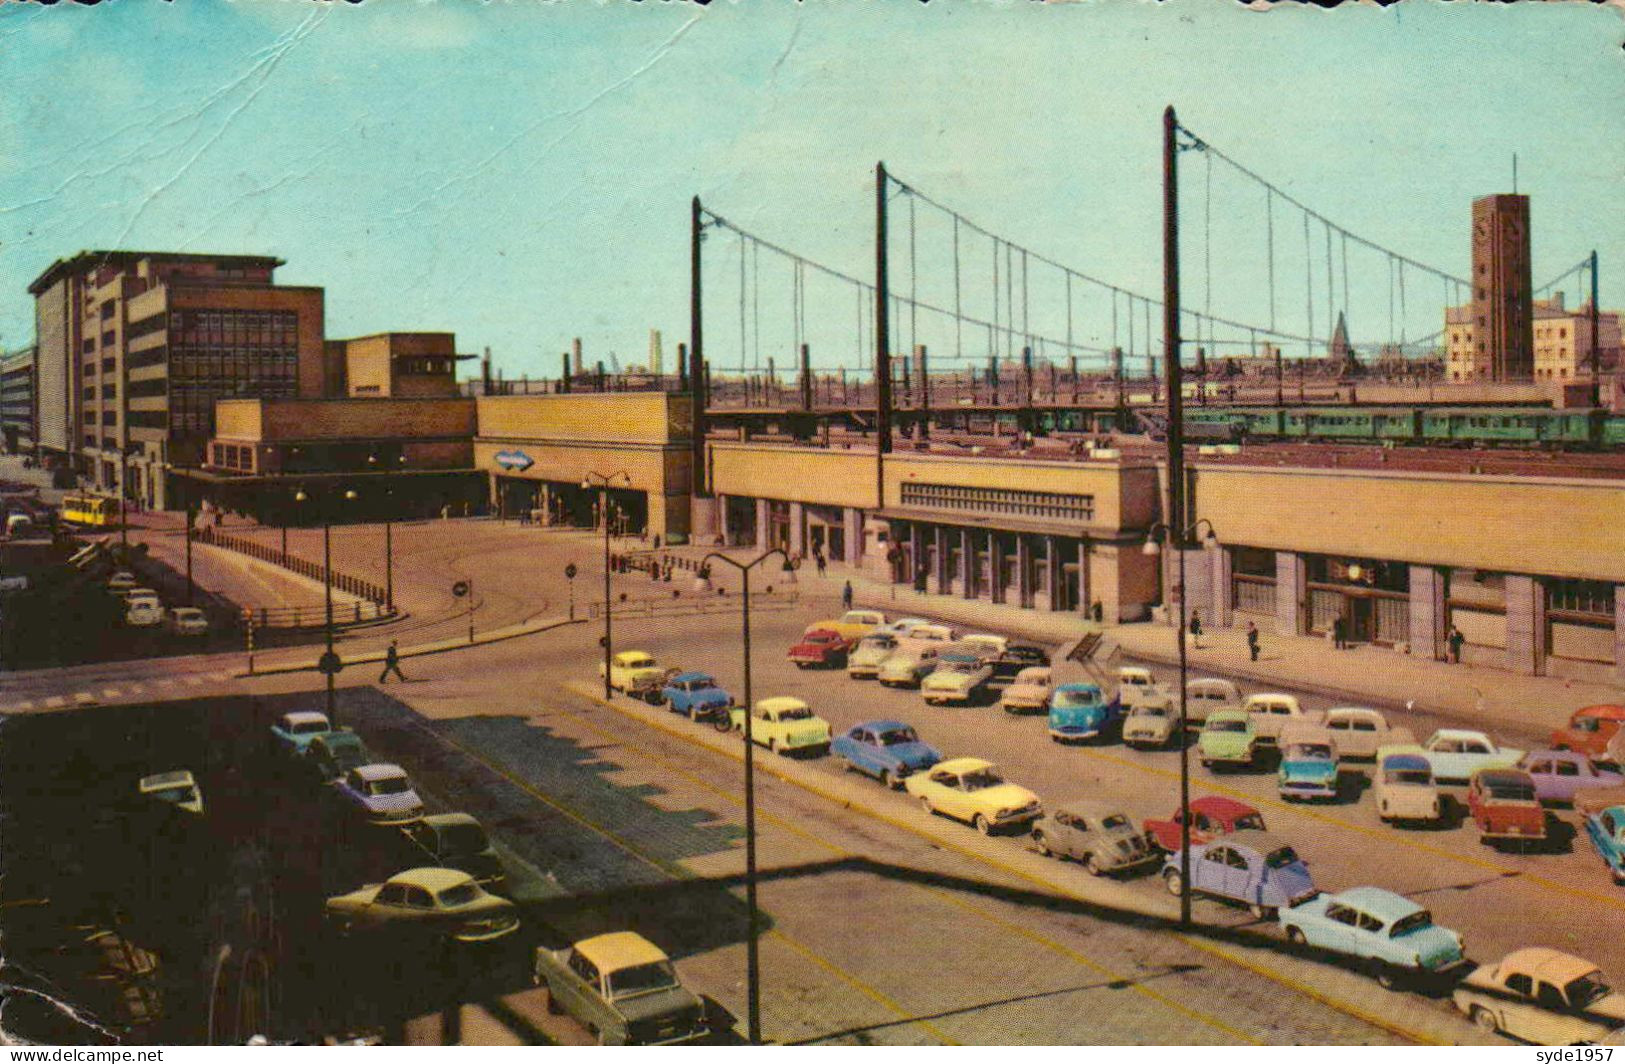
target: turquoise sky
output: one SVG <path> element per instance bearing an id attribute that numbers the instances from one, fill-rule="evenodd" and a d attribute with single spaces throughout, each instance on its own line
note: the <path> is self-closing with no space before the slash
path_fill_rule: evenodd
<path id="1" fill-rule="evenodd" d="M 1015 242 L 1136 292 L 1160 291 L 1159 113 L 1172 102 L 1189 128 L 1353 231 L 1453 274 L 1467 273 L 1469 200 L 1511 187 L 1512 153 L 1519 154 L 1519 190 L 1532 195 L 1536 283 L 1600 251 L 1604 306 L 1625 305 L 1625 71 L 1620 13 L 1592 5 L 1403 3 L 1389 9 L 1250 11 L 1213 0 L 1060 4 L 853 2 L 458 4 L 159 3 L 118 0 L 96 8 L 0 6 L 0 346 L 32 340 L 31 280 L 54 259 L 88 246 L 271 253 L 287 258 L 281 281 L 326 286 L 329 336 L 416 329 L 454 330 L 465 352 L 489 345 L 508 375 L 557 373 L 558 353 L 580 334 L 589 356 L 643 362 L 650 327 L 664 330 L 668 351 L 686 335 L 689 196 L 763 236 L 865 280 L 872 276 L 874 162 Z M 1215 166 L 1209 198 L 1204 155 L 1184 154 L 1186 304 L 1257 325 L 1270 319 L 1263 192 Z M 1447 286 L 1409 275 L 1404 320 L 1390 325 L 1388 261 L 1352 250 L 1346 306 L 1339 239 L 1329 294 L 1324 273 L 1305 275 L 1302 217 L 1276 212 L 1277 327 L 1304 332 L 1311 298 L 1317 337 L 1328 330 L 1327 302 L 1346 311 L 1357 343 L 1436 330 Z M 853 286 L 809 279 L 802 331 L 789 313 L 793 271 L 766 251 L 748 259 L 745 363 L 810 340 L 819 364 L 857 366 L 860 316 Z M 738 241 L 720 232 L 707 241 L 707 351 L 718 366 L 741 360 Z M 952 305 L 952 229 L 931 211 L 915 215 L 919 297 Z M 989 318 L 993 247 L 962 232 L 962 308 Z M 1029 332 L 1065 335 L 1063 281 L 1032 264 Z M 920 338 L 942 355 L 986 353 L 985 334 L 903 316 L 900 339 Z M 1107 346 L 1111 310 L 1101 289 L 1075 290 L 1074 340 Z M 893 199 L 895 283 L 908 292 L 908 199 Z M 1325 271 L 1324 231 L 1315 226 L 1309 258 Z"/>

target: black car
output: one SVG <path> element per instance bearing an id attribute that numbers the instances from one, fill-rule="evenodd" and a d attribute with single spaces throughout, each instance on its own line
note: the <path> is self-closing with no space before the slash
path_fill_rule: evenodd
<path id="1" fill-rule="evenodd" d="M 487 890 L 500 893 L 506 886 L 505 872 L 500 859 L 492 847 L 484 829 L 477 819 L 465 813 L 446 813 L 423 816 L 402 826 L 401 831 L 407 842 L 430 864 L 466 872 Z"/>
<path id="2" fill-rule="evenodd" d="M 1023 669 L 1035 666 L 1047 666 L 1052 663 L 1049 654 L 1040 647 L 1027 644 L 1011 644 L 993 662 L 994 678 L 1012 678 Z"/>

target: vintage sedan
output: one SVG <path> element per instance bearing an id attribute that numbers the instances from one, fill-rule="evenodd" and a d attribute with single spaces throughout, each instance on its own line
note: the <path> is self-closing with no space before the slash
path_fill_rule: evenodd
<path id="1" fill-rule="evenodd" d="M 1033 666 L 1021 670 L 1000 694 L 999 705 L 1009 714 L 1034 713 L 1046 710 L 1053 690 L 1052 671 L 1048 666 Z"/>
<path id="2" fill-rule="evenodd" d="M 1312 945 L 1360 960 L 1369 966 L 1381 986 L 1392 990 L 1406 977 L 1442 974 L 1466 964 L 1460 934 L 1432 923 L 1431 913 L 1407 898 L 1377 887 L 1358 887 L 1335 894 L 1323 894 L 1280 912 L 1278 916 L 1289 942 Z"/>
<path id="3" fill-rule="evenodd" d="M 845 665 L 850 644 L 848 640 L 832 629 L 816 628 L 805 633 L 788 652 L 788 659 L 800 669 L 815 667 L 839 667 Z"/>
<path id="4" fill-rule="evenodd" d="M 1533 751 L 1518 762 L 1518 768 L 1529 774 L 1534 783 L 1537 796 L 1542 802 L 1557 804 L 1571 804 L 1580 790 L 1620 786 L 1625 780 L 1621 773 L 1599 769 L 1588 756 L 1576 751 Z"/>
<path id="5" fill-rule="evenodd" d="M 424 816 L 401 826 L 402 837 L 414 853 L 415 859 L 438 867 L 451 868 L 467 873 L 485 889 L 499 892 L 507 885 L 504 868 L 483 827 L 477 819 L 465 813 L 444 813 Z"/>
<path id="6" fill-rule="evenodd" d="M 1006 782 L 995 766 L 986 761 L 974 758 L 958 758 L 937 763 L 931 770 L 911 776 L 905 782 L 905 790 L 918 801 L 927 814 L 942 814 L 970 824 L 985 835 L 997 829 L 1030 824 L 1042 815 L 1042 806 L 1037 796 L 1025 788 Z"/>
<path id="7" fill-rule="evenodd" d="M 988 633 L 971 633 L 961 637 L 960 643 L 978 650 L 984 653 L 991 663 L 996 662 L 999 656 L 1005 654 L 1011 645 L 1007 637 Z"/>
<path id="8" fill-rule="evenodd" d="M 1481 842 L 1491 845 L 1545 841 L 1547 834 L 1547 815 L 1537 797 L 1534 783 L 1527 773 L 1514 769 L 1483 769 L 1474 774 L 1467 791 L 1467 809 L 1479 831 Z"/>
<path id="9" fill-rule="evenodd" d="M 1339 795 L 1339 750 L 1323 729 L 1310 727 L 1285 730 L 1282 734 L 1280 746 L 1281 756 L 1277 771 L 1278 794 L 1285 801 L 1336 799 Z"/>
<path id="10" fill-rule="evenodd" d="M 936 669 L 939 652 L 938 645 L 931 643 L 919 643 L 910 638 L 900 642 L 899 647 L 883 660 L 876 673 L 876 679 L 882 686 L 912 688 L 917 687 Z"/>
<path id="11" fill-rule="evenodd" d="M 1273 919 L 1280 910 L 1307 902 L 1318 894 L 1305 862 L 1282 840 L 1263 831 L 1246 829 L 1205 844 L 1192 844 L 1190 859 L 1191 888 L 1195 893 L 1244 905 L 1259 919 Z M 1178 898 L 1186 890 L 1179 853 L 1168 854 L 1162 874 L 1167 891 Z"/>
<path id="12" fill-rule="evenodd" d="M 1524 755 L 1524 750 L 1499 747 L 1484 732 L 1462 729 L 1439 729 L 1422 746 L 1423 754 L 1428 758 L 1438 785 L 1442 787 L 1466 787 L 1476 771 L 1487 768 L 1513 768 Z"/>
<path id="13" fill-rule="evenodd" d="M 1266 830 L 1261 812 L 1249 805 L 1223 796 L 1203 796 L 1190 801 L 1192 844 L 1202 843 L 1243 830 Z M 1176 853 L 1181 847 L 1181 827 L 1183 819 L 1181 810 L 1176 809 L 1171 817 L 1165 820 L 1149 819 L 1142 824 L 1148 836 L 1165 852 Z"/>
<path id="14" fill-rule="evenodd" d="M 641 683 L 645 684 L 663 679 L 667 671 L 649 652 L 638 650 L 629 650 L 614 654 L 610 660 L 607 672 L 610 687 L 615 690 L 625 691 Z M 605 666 L 601 661 L 598 666 L 600 678 L 606 674 Z"/>
<path id="15" fill-rule="evenodd" d="M 1160 860 L 1160 853 L 1124 814 L 1114 808 L 1083 801 L 1066 802 L 1034 825 L 1031 836 L 1040 854 L 1078 860 L 1091 875 L 1125 872 L 1147 867 Z"/>
<path id="16" fill-rule="evenodd" d="M 1165 747 L 1172 741 L 1174 733 L 1178 727 L 1177 712 L 1165 698 L 1159 700 L 1144 700 L 1130 708 L 1124 718 L 1122 728 L 1122 739 L 1125 745 L 1138 749 L 1151 749 Z"/>
<path id="17" fill-rule="evenodd" d="M 209 631 L 209 622 L 204 612 L 197 607 L 183 606 L 169 609 L 166 621 L 166 627 L 171 634 L 182 637 L 205 637 Z"/>
<path id="18" fill-rule="evenodd" d="M 1326 710 L 1323 724 L 1335 743 L 1339 758 L 1346 760 L 1374 760 L 1381 746 L 1413 741 L 1407 732 L 1399 736 L 1381 712 L 1372 708 L 1343 706 Z"/>
<path id="19" fill-rule="evenodd" d="M 1153 672 L 1148 668 L 1141 666 L 1122 666 L 1117 669 L 1117 697 L 1125 707 L 1130 708 L 1144 704 L 1170 704 L 1172 700 L 1167 689 L 1157 683 Z"/>
<path id="20" fill-rule="evenodd" d="M 570 1014 L 604 1045 L 664 1045 L 697 1040 L 708 1033 L 704 1001 L 684 987 L 667 954 L 636 932 L 623 931 L 595 936 L 558 951 L 538 947 L 534 955 L 533 982 L 548 989 L 547 1011 Z"/>
<path id="21" fill-rule="evenodd" d="M 1379 749 L 1373 788 L 1379 818 L 1386 823 L 1437 822 L 1443 814 L 1441 798 L 1428 761 L 1420 755 L 1418 746 L 1385 747 Z"/>
<path id="22" fill-rule="evenodd" d="M 431 935 L 465 943 L 485 942 L 503 938 L 517 931 L 521 922 L 513 902 L 487 893 L 468 873 L 450 868 L 424 867 L 399 872 L 381 884 L 370 884 L 346 894 L 326 899 L 324 913 L 340 932 L 384 932 Z"/>
<path id="23" fill-rule="evenodd" d="M 190 770 L 175 770 L 142 777 L 138 782 L 138 792 L 143 796 L 200 816 L 204 813 L 204 799 Z"/>
<path id="24" fill-rule="evenodd" d="M 1102 738 L 1113 732 L 1121 718 L 1121 704 L 1115 701 L 1108 701 L 1097 683 L 1065 683 L 1057 686 L 1051 695 L 1048 714 L 1048 734 L 1054 742 L 1080 742 Z"/>
<path id="25" fill-rule="evenodd" d="M 1549 742 L 1557 750 L 1572 750 L 1599 759 L 1608 757 L 1609 743 L 1625 724 L 1625 705 L 1601 704 L 1584 707 L 1574 712 L 1566 726 L 1552 731 Z"/>
<path id="26" fill-rule="evenodd" d="M 1228 680 L 1212 678 L 1200 678 L 1187 682 L 1184 699 L 1187 729 L 1200 729 L 1215 710 L 1241 708 L 1242 697 L 1236 685 Z"/>
<path id="27" fill-rule="evenodd" d="M 403 769 L 393 764 L 375 763 L 356 767 L 348 771 L 333 784 L 335 793 L 341 802 L 375 824 L 398 824 L 422 816 L 423 804 Z"/>
<path id="28" fill-rule="evenodd" d="M 751 740 L 777 753 L 823 753 L 829 749 L 832 739 L 829 723 L 814 713 L 807 703 L 797 698 L 781 696 L 758 700 L 751 711 Z M 730 709 L 730 722 L 733 730 L 743 735 L 745 730 L 745 707 L 735 706 Z"/>
<path id="29" fill-rule="evenodd" d="M 1619 803 L 1587 811 L 1584 823 L 1584 830 L 1593 847 L 1609 870 L 1616 885 L 1625 887 L 1625 794 L 1615 794 L 1620 799 Z M 1590 792 L 1591 797 L 1601 792 Z"/>
<path id="30" fill-rule="evenodd" d="M 859 771 L 875 777 L 892 789 L 900 788 L 908 777 L 940 762 L 941 756 L 937 750 L 921 740 L 913 728 L 902 722 L 891 720 L 877 720 L 859 724 L 836 736 L 831 745 L 831 753 L 843 761 L 847 769 Z"/>
<path id="31" fill-rule="evenodd" d="M 324 713 L 312 711 L 295 711 L 282 714 L 270 729 L 272 744 L 277 750 L 298 756 L 305 753 L 309 745 L 316 737 L 330 733 L 333 727 Z"/>
<path id="32" fill-rule="evenodd" d="M 820 629 L 833 631 L 846 641 L 855 642 L 870 634 L 887 623 L 883 612 L 864 609 L 853 609 L 845 612 L 838 618 L 816 622 L 803 630 L 807 633 Z"/>
<path id="33" fill-rule="evenodd" d="M 848 676 L 855 679 L 874 678 L 878 675 L 882 663 L 899 649 L 899 637 L 890 633 L 877 631 L 862 638 L 848 653 L 846 663 Z"/>
<path id="34" fill-rule="evenodd" d="M 1241 707 L 1252 717 L 1258 746 L 1276 746 L 1281 735 L 1288 728 L 1308 722 L 1319 722 L 1319 714 L 1304 710 L 1297 698 L 1291 694 L 1273 693 L 1257 693 L 1246 697 Z"/>
<path id="35" fill-rule="evenodd" d="M 314 737 L 306 748 L 303 762 L 314 774 L 320 782 L 332 782 L 354 768 L 373 763 L 375 759 L 370 755 L 360 737 L 348 729 L 342 728 Z"/>
<path id="36" fill-rule="evenodd" d="M 992 661 L 995 679 L 1002 679 L 1015 677 L 1028 668 L 1037 667 L 1046 667 L 1051 664 L 1050 655 L 1041 647 L 1030 644 L 1012 643 L 1005 647 Z"/>
<path id="37" fill-rule="evenodd" d="M 730 694 L 718 686 L 714 678 L 709 674 L 701 672 L 687 672 L 673 675 L 662 690 L 661 695 L 665 705 L 673 712 L 682 713 L 692 720 L 704 716 L 710 712 L 731 705 L 733 700 Z"/>
<path id="38" fill-rule="evenodd" d="M 992 677 L 992 667 L 988 658 L 973 652 L 958 651 L 950 649 L 938 654 L 934 669 L 919 683 L 923 700 L 928 704 L 943 705 L 951 702 L 968 703 L 982 692 Z"/>
<path id="39" fill-rule="evenodd" d="M 1470 973 L 1452 992 L 1453 1004 L 1486 1031 L 1503 1033 L 1535 1045 L 1562 1046 L 1605 1042 L 1625 1027 L 1625 995 L 1610 988 L 1596 964 L 1550 948 L 1532 947 L 1514 951 L 1493 965 L 1482 965 Z"/>
<path id="40" fill-rule="evenodd" d="M 950 626 L 937 623 L 916 626 L 909 631 L 906 637 L 910 640 L 923 643 L 946 644 L 955 642 L 958 638 L 957 630 Z"/>
<path id="41" fill-rule="evenodd" d="M 1245 710 L 1238 708 L 1228 708 L 1212 711 L 1204 724 L 1198 740 L 1198 756 L 1203 766 L 1212 770 L 1215 765 L 1234 766 L 1251 766 L 1255 760 L 1257 740 L 1254 717 Z"/>
<path id="42" fill-rule="evenodd" d="M 908 637 L 915 629 L 934 624 L 929 619 L 915 617 L 903 617 L 888 622 L 875 628 L 871 634 L 877 634 L 890 635 L 896 638 Z"/>

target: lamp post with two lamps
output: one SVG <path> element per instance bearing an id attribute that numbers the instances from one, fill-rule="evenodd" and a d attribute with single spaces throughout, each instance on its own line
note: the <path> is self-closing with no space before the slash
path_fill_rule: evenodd
<path id="1" fill-rule="evenodd" d="M 1219 544 L 1213 525 L 1205 518 L 1176 531 L 1163 522 L 1154 523 L 1148 531 L 1143 554 L 1155 557 L 1161 552 L 1160 537 L 1169 541 L 1177 556 L 1178 605 L 1176 634 L 1178 653 L 1178 684 L 1179 712 L 1177 722 L 1180 758 L 1180 875 L 1182 886 L 1180 897 L 1180 921 L 1182 927 L 1189 927 L 1192 921 L 1190 852 L 1191 840 L 1189 739 L 1187 728 L 1187 703 L 1188 671 L 1186 633 L 1186 612 L 1185 551 L 1193 542 L 1199 529 L 1205 525 L 1208 531 L 1199 540 L 1204 551 L 1218 550 Z"/>
<path id="2" fill-rule="evenodd" d="M 588 472 L 581 483 L 582 492 L 589 492 L 596 485 L 599 489 L 600 498 L 598 510 L 604 531 L 603 572 L 604 598 L 603 670 L 604 676 L 604 696 L 607 700 L 611 695 L 611 637 L 612 633 L 611 612 L 610 520 L 609 489 L 616 482 L 630 486 L 630 474 L 623 469 L 607 474 Z"/>
<path id="3" fill-rule="evenodd" d="M 336 675 L 342 666 L 334 648 L 334 618 L 333 611 L 331 553 L 331 535 L 332 513 L 330 505 L 324 505 L 322 516 L 323 523 L 325 616 L 325 649 L 319 667 L 326 677 L 326 712 L 330 724 L 336 725 L 335 694 Z M 309 495 L 301 488 L 295 493 L 294 501 L 301 504 L 309 501 Z M 345 501 L 354 501 L 358 496 L 354 490 L 346 489 L 343 494 Z"/>
<path id="4" fill-rule="evenodd" d="M 750 609 L 750 574 L 757 566 L 776 555 L 783 560 L 782 570 L 790 580 L 794 581 L 795 565 L 784 549 L 772 548 L 748 562 L 741 562 L 717 552 L 709 553 L 700 563 L 701 578 L 708 583 L 709 568 L 713 560 L 726 564 L 739 571 L 741 579 L 743 674 L 744 795 L 746 843 L 746 887 L 748 918 L 747 953 L 747 1033 L 750 1044 L 760 1044 L 760 980 L 758 943 L 760 920 L 757 902 L 756 825 L 754 790 L 754 757 Z"/>

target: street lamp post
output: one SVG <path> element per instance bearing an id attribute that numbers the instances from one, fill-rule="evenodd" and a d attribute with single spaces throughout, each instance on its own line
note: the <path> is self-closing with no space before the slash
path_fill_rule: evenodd
<path id="1" fill-rule="evenodd" d="M 195 588 L 193 573 L 193 554 L 192 549 L 196 512 L 192 504 L 188 501 L 186 511 L 185 536 L 185 550 L 187 597 L 186 601 L 188 606 L 194 606 Z"/>
<path id="2" fill-rule="evenodd" d="M 756 823 L 754 791 L 754 744 L 752 722 L 752 692 L 750 606 L 750 573 L 758 565 L 777 554 L 783 561 L 783 572 L 794 574 L 794 566 L 784 549 L 772 548 L 745 564 L 717 552 L 709 553 L 701 562 L 701 574 L 705 573 L 714 558 L 740 571 L 742 584 L 741 597 L 742 606 L 744 761 L 746 856 L 746 882 L 748 921 L 747 954 L 747 1031 L 749 1044 L 760 1044 L 760 974 L 758 945 L 760 918 L 757 902 Z"/>
<path id="3" fill-rule="evenodd" d="M 1192 921 L 1190 856 L 1191 838 L 1189 740 L 1187 729 L 1187 697 L 1188 671 L 1186 633 L 1186 611 L 1185 550 L 1200 526 L 1207 525 L 1207 532 L 1200 542 L 1204 550 L 1218 549 L 1217 535 L 1210 521 L 1200 519 L 1188 527 L 1180 530 L 1176 537 L 1167 524 L 1159 522 L 1152 525 L 1142 552 L 1151 557 L 1160 553 L 1158 534 L 1165 536 L 1176 553 L 1178 598 L 1176 638 L 1178 651 L 1178 683 L 1179 713 L 1177 722 L 1180 758 L 1180 873 L 1182 888 L 1180 895 L 1180 926 L 1188 928 Z"/>
<path id="4" fill-rule="evenodd" d="M 393 491 L 386 488 L 386 503 L 384 513 L 384 518 L 386 557 L 386 606 L 390 613 L 394 613 L 393 584 L 392 518 L 389 507 L 393 502 Z M 368 465 L 376 468 L 380 465 L 377 454 L 369 454 Z M 404 454 L 399 454 L 395 467 L 385 467 L 394 469 L 405 463 L 406 459 Z"/>
<path id="5" fill-rule="evenodd" d="M 604 696 L 607 700 L 612 694 L 610 669 L 612 652 L 611 643 L 612 630 L 611 611 L 610 535 L 609 488 L 616 481 L 629 485 L 631 480 L 629 473 L 622 470 L 607 474 L 588 472 L 581 483 L 582 491 L 590 491 L 595 484 L 599 487 L 600 497 L 598 512 L 604 531 L 603 572 L 604 606 L 603 664 L 604 680 Z"/>
<path id="6" fill-rule="evenodd" d="M 324 582 L 325 604 L 325 652 L 323 656 L 321 669 L 326 677 L 326 712 L 330 724 L 336 725 L 336 698 L 335 689 L 338 664 L 334 646 L 334 616 L 333 611 L 331 553 L 331 506 L 325 506 L 323 510 Z M 308 501 L 309 497 L 302 489 L 295 493 L 295 501 L 302 503 Z M 346 490 L 342 498 L 352 501 L 358 497 L 354 490 Z"/>

